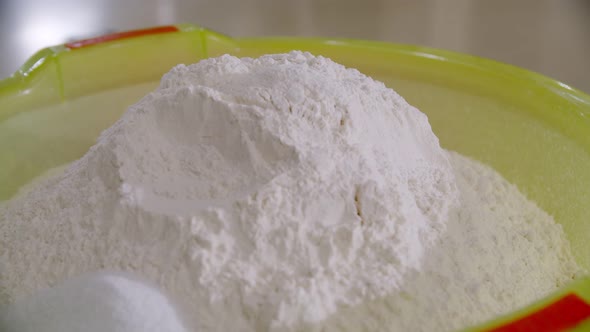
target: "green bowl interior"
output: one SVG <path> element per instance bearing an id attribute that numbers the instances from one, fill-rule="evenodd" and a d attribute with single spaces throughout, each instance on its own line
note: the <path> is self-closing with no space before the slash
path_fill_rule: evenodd
<path id="1" fill-rule="evenodd" d="M 200 59 L 227 53 L 243 56 L 255 56 L 298 49 L 326 56 L 384 82 L 429 116 L 434 131 L 444 147 L 472 157 L 492 166 L 562 224 L 571 242 L 575 257 L 585 268 L 590 269 L 590 127 L 590 97 L 559 83 L 536 74 L 487 60 L 453 53 L 410 46 L 347 40 L 301 39 L 232 39 L 194 26 L 184 25 L 179 33 L 169 33 L 115 41 L 74 50 L 61 46 L 41 51 L 11 78 L 0 83 L 0 200 L 7 200 L 31 180 L 49 170 L 80 158 L 96 140 L 100 132 L 112 124 L 131 104 L 156 87 L 161 76 L 175 64 L 196 62 Z"/>

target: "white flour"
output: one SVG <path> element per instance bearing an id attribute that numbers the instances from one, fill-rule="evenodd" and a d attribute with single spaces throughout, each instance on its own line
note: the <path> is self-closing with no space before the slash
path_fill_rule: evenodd
<path id="1" fill-rule="evenodd" d="M 454 152 L 450 152 L 449 156 L 454 169 L 460 194 L 460 205 L 451 211 L 447 227 L 447 233 L 441 238 L 440 243 L 427 253 L 421 270 L 409 276 L 400 291 L 383 298 L 341 311 L 319 326 L 322 332 L 357 331 L 452 331 L 476 324 L 522 307 L 570 282 L 581 271 L 573 259 L 568 243 L 561 228 L 551 217 L 536 206 L 491 168 Z"/>
<path id="2" fill-rule="evenodd" d="M 12 202 L 0 211 L 0 257 L 4 266 L 0 281 L 9 303 L 76 274 L 101 269 L 133 271 L 160 285 L 186 312 L 195 331 L 249 331 L 323 328 L 339 330 L 428 329 L 428 324 L 453 328 L 485 319 L 531 301 L 568 281 L 577 270 L 560 227 L 491 170 L 441 149 L 424 115 L 391 90 L 352 69 L 347 69 L 324 58 L 295 52 L 250 60 L 226 56 L 176 68 L 164 77 L 159 88 L 134 106 L 100 138 L 97 145 L 65 171 Z"/>

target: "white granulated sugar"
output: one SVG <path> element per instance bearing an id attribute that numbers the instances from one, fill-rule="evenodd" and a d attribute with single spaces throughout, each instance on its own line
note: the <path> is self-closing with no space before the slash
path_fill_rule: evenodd
<path id="1" fill-rule="evenodd" d="M 179 65 L 165 75 L 158 89 L 130 108 L 114 126 L 104 132 L 95 146 L 61 175 L 52 177 L 0 209 L 0 257 L 4 266 L 0 279 L 6 302 L 13 302 L 77 274 L 103 269 L 132 271 L 160 286 L 187 314 L 191 331 L 278 331 L 326 329 L 358 331 L 397 330 L 444 330 L 477 322 L 529 302 L 570 280 L 577 270 L 560 226 L 489 168 L 442 150 L 424 115 L 383 84 L 325 58 L 295 52 L 252 59 L 223 56 L 188 66 Z"/>
<path id="2" fill-rule="evenodd" d="M 33 332 L 186 332 L 184 326 L 172 305 L 162 294 L 152 287 L 137 279 L 126 275 L 101 273 L 88 275 L 69 280 L 55 288 L 44 290 L 29 299 L 18 301 L 5 310 L 0 312 L 0 331 Z"/>

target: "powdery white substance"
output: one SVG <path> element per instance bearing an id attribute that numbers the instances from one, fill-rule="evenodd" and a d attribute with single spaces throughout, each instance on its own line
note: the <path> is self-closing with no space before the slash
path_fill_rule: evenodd
<path id="1" fill-rule="evenodd" d="M 440 148 L 425 116 L 384 85 L 323 58 L 297 52 L 254 59 L 239 59 L 227 56 L 175 68 L 164 77 L 159 88 L 130 109 L 115 126 L 106 131 L 90 152 L 66 171 L 8 205 L 0 217 L 0 256 L 7 267 L 0 280 L 10 299 L 17 299 L 72 275 L 103 268 L 135 271 L 160 285 L 186 310 L 195 331 L 287 331 L 291 330 L 354 331 L 442 331 L 462 327 L 519 307 L 561 286 L 578 271 L 560 226 L 490 168 Z"/>
<path id="2" fill-rule="evenodd" d="M 344 305 L 356 305 L 368 299 L 382 297 L 400 288 L 407 273 L 420 268 L 423 255 L 444 230 L 447 213 L 458 197 L 451 167 L 424 114 L 411 106 L 392 90 L 353 69 L 348 69 L 325 58 L 299 52 L 248 59 L 224 56 L 189 66 L 179 65 L 163 77 L 160 87 L 128 110 L 115 125 L 102 134 L 97 145 L 59 177 L 53 179 L 8 207 L 0 224 L 2 259 L 8 266 L 1 280 L 13 300 L 78 273 L 104 268 L 135 271 L 162 286 L 193 315 L 195 327 L 208 331 L 265 330 L 321 321 Z"/>
<path id="3" fill-rule="evenodd" d="M 183 332 L 187 331 L 170 302 L 158 291 L 152 287 L 130 276 L 118 274 L 99 273 L 87 275 L 69 280 L 57 287 L 39 292 L 31 298 L 18 301 L 8 308 L 0 312 L 0 330 L 7 332 L 118 332 Z"/>
<path id="4" fill-rule="evenodd" d="M 362 305 L 344 309 L 310 330 L 326 332 L 351 331 L 455 331 L 516 310 L 558 289 L 583 272 L 573 258 L 569 244 L 560 225 L 491 168 L 454 152 L 448 152 L 454 170 L 460 195 L 459 205 L 450 212 L 446 234 L 442 236 L 438 244 L 427 252 L 422 268 L 408 276 L 401 290 L 380 299 L 366 302 Z"/>

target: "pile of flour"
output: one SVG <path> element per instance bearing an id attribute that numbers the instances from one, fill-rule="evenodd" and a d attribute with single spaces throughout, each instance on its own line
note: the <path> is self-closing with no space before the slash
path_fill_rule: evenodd
<path id="1" fill-rule="evenodd" d="M 578 270 L 560 226 L 488 167 L 442 149 L 425 116 L 383 84 L 325 58 L 295 52 L 252 59 L 223 56 L 188 66 L 179 65 L 165 75 L 158 89 L 130 108 L 115 125 L 103 133 L 96 145 L 62 174 L 47 180 L 0 209 L 0 281 L 4 302 L 11 303 L 79 273 L 104 269 L 134 272 L 159 285 L 182 310 L 192 331 L 202 331 L 365 330 L 444 330 L 471 324 L 527 303 L 569 281 Z"/>

